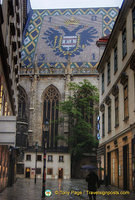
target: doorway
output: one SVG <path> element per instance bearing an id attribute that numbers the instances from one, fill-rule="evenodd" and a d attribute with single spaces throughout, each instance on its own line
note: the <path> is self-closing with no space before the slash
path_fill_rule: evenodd
<path id="1" fill-rule="evenodd" d="M 107 157 L 107 164 L 109 165 L 107 165 L 108 179 L 108 185 L 111 185 L 111 152 L 108 152 Z"/>
<path id="2" fill-rule="evenodd" d="M 128 185 L 129 187 L 128 179 L 129 181 L 129 147 L 130 146 L 127 145 L 123 146 L 123 188 L 124 190 L 128 190 L 129 189 Z"/>
<path id="3" fill-rule="evenodd" d="M 25 175 L 26 173 L 26 178 L 30 178 L 30 168 L 26 168 Z"/>
<path id="4" fill-rule="evenodd" d="M 63 168 L 59 168 L 58 171 L 58 177 L 59 179 L 63 179 Z"/>

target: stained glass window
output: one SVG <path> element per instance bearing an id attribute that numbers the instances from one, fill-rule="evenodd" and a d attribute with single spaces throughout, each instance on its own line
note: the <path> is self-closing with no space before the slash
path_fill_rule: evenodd
<path id="1" fill-rule="evenodd" d="M 44 97 L 44 111 L 43 122 L 45 125 L 45 122 L 48 118 L 49 122 L 49 130 L 47 138 L 47 147 L 49 148 L 53 148 L 57 147 L 57 143 L 56 138 L 58 134 L 58 110 L 59 96 L 60 98 L 59 91 L 52 85 L 46 89 Z"/>
<path id="2" fill-rule="evenodd" d="M 19 90 L 18 105 L 18 116 L 21 118 L 26 118 L 26 107 L 27 97 L 26 93 L 23 88 L 20 87 Z"/>

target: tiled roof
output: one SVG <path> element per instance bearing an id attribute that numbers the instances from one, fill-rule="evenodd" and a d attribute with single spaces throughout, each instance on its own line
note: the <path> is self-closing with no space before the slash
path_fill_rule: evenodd
<path id="1" fill-rule="evenodd" d="M 33 10 L 29 13 L 29 17 L 25 27 L 23 36 L 22 57 L 22 64 L 21 73 L 32 73 L 35 65 L 34 63 L 36 59 L 38 64 L 36 64 L 39 69 L 39 73 L 43 74 L 47 74 L 51 73 L 56 74 L 63 74 L 65 69 L 67 65 L 67 58 L 69 54 L 71 58 L 71 67 L 74 74 L 81 73 L 97 73 L 96 67 L 98 64 L 98 56 L 96 44 L 97 39 L 103 36 L 105 37 L 110 34 L 118 14 L 118 8 L 85 8 L 83 9 L 71 9 Z M 37 57 L 37 59 L 34 58 Z"/>

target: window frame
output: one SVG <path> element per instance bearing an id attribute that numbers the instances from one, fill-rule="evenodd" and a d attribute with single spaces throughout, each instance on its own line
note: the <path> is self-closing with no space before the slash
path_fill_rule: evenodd
<path id="1" fill-rule="evenodd" d="M 133 40 L 135 40 L 135 6 L 132 11 L 132 30 L 133 28 L 132 32 L 133 36 Z"/>
<path id="2" fill-rule="evenodd" d="M 104 71 L 102 74 L 102 95 L 104 92 L 105 83 L 104 76 Z"/>
<path id="3" fill-rule="evenodd" d="M 39 174 L 41 174 L 41 168 L 36 168 L 36 172 L 37 176 Z"/>
<path id="4" fill-rule="evenodd" d="M 119 125 L 119 92 L 115 97 L 115 127 L 118 127 Z"/>
<path id="5" fill-rule="evenodd" d="M 48 155 L 48 160 L 46 161 L 50 162 L 53 162 L 53 155 Z M 51 158 L 51 159 L 50 160 L 50 158 Z"/>
<path id="6" fill-rule="evenodd" d="M 127 53 L 127 32 L 126 27 L 124 27 L 122 33 L 122 54 L 123 60 L 126 55 Z"/>
<path id="7" fill-rule="evenodd" d="M 52 148 L 50 149 L 57 148 L 58 144 L 58 140 L 57 142 L 56 138 L 58 135 L 58 125 L 59 111 L 58 107 L 60 98 L 60 93 L 58 89 L 54 86 L 53 85 L 49 85 L 45 90 L 43 104 L 43 125 L 48 117 L 50 121 L 54 121 L 54 123 L 50 123 L 50 127 L 48 132 L 47 143 L 47 148 Z"/>
<path id="8" fill-rule="evenodd" d="M 53 168 L 47 168 L 47 175 L 53 175 Z"/>
<path id="9" fill-rule="evenodd" d="M 42 155 L 37 155 L 37 161 L 42 161 Z M 39 159 L 40 156 L 41 159 Z"/>
<path id="10" fill-rule="evenodd" d="M 112 132 L 111 131 L 111 102 L 108 106 L 108 133 Z"/>
<path id="11" fill-rule="evenodd" d="M 31 161 L 31 154 L 26 154 L 26 161 Z M 28 156 L 30 156 L 30 159 L 28 159 Z"/>
<path id="12" fill-rule="evenodd" d="M 105 113 L 102 113 L 102 137 L 105 137 Z"/>
<path id="13" fill-rule="evenodd" d="M 114 74 L 117 72 L 118 68 L 118 53 L 117 44 L 114 49 Z"/>
<path id="14" fill-rule="evenodd" d="M 107 85 L 109 85 L 111 81 L 111 66 L 110 59 L 107 63 Z"/>
<path id="15" fill-rule="evenodd" d="M 128 80 L 124 85 L 123 89 L 124 101 L 124 120 L 127 120 L 129 117 L 129 108 L 128 95 Z M 126 93 L 126 91 L 127 91 L 127 92 Z"/>
<path id="16" fill-rule="evenodd" d="M 64 162 L 64 157 L 65 156 L 61 155 L 59 157 L 59 162 Z M 63 159 L 60 159 L 61 158 Z"/>

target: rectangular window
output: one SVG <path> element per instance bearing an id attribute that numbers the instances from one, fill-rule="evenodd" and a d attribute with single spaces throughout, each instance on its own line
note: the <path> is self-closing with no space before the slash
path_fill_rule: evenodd
<path id="1" fill-rule="evenodd" d="M 5 105 L 6 101 L 4 92 L 3 91 L 2 102 L 2 108 L 3 106 L 2 111 L 2 115 L 5 116 Z"/>
<path id="2" fill-rule="evenodd" d="M 104 72 L 102 75 L 102 95 L 104 92 Z"/>
<path id="3" fill-rule="evenodd" d="M 59 156 L 59 162 L 64 162 L 64 156 Z"/>
<path id="4" fill-rule="evenodd" d="M 36 174 L 41 174 L 41 168 L 36 168 Z"/>
<path id="5" fill-rule="evenodd" d="M 124 28 L 122 32 L 122 49 L 123 59 L 126 55 L 127 53 L 127 40 L 126 36 L 127 38 L 126 33 L 126 28 Z"/>
<path id="6" fill-rule="evenodd" d="M 109 84 L 111 80 L 110 71 L 110 60 L 107 64 L 107 84 Z"/>
<path id="7" fill-rule="evenodd" d="M 19 1 L 17 0 L 15 0 L 15 3 L 18 8 L 19 5 Z"/>
<path id="8" fill-rule="evenodd" d="M 53 169 L 51 168 L 47 168 L 47 175 L 52 175 L 53 173 Z"/>
<path id="9" fill-rule="evenodd" d="M 3 113 L 2 114 L 2 109 L 3 97 L 3 89 L 2 78 L 0 76 L 0 117 Z"/>
<path id="10" fill-rule="evenodd" d="M 31 155 L 27 154 L 29 155 L 26 155 L 26 159 L 27 161 L 31 161 Z"/>
<path id="11" fill-rule="evenodd" d="M 133 30 L 133 39 L 135 39 L 135 6 L 132 12 L 132 23 L 133 25 L 132 24 Z"/>
<path id="12" fill-rule="evenodd" d="M 18 164 L 16 165 L 17 169 L 15 170 L 17 170 L 17 174 L 24 174 L 24 164 Z"/>
<path id="13" fill-rule="evenodd" d="M 124 119 L 125 119 L 129 116 L 128 109 L 128 84 L 125 84 L 124 89 Z"/>
<path id="14" fill-rule="evenodd" d="M 48 155 L 48 162 L 53 162 L 53 156 L 52 155 Z"/>
<path id="15" fill-rule="evenodd" d="M 117 47 L 115 47 L 114 52 L 114 72 L 115 74 L 118 69 L 118 57 L 117 52 L 118 54 L 117 49 Z"/>
<path id="16" fill-rule="evenodd" d="M 108 134 L 111 130 L 111 103 L 108 107 Z"/>
<path id="17" fill-rule="evenodd" d="M 118 95 L 116 96 L 115 97 L 115 126 L 116 128 L 119 124 L 119 99 Z"/>
<path id="18" fill-rule="evenodd" d="M 42 161 L 42 155 L 37 155 L 37 161 Z"/>
<path id="19" fill-rule="evenodd" d="M 102 137 L 106 136 L 105 135 L 105 114 L 103 112 L 102 117 Z"/>

